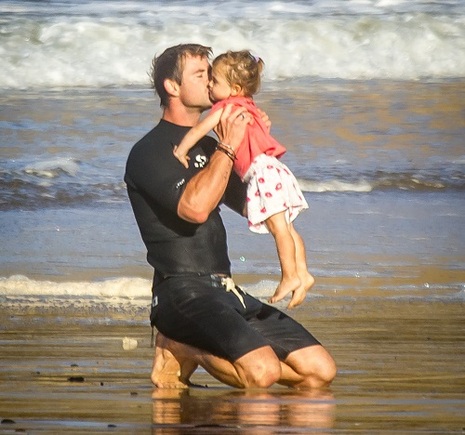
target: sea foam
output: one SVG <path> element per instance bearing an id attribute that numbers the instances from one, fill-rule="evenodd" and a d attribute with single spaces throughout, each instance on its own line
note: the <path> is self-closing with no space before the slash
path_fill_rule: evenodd
<path id="1" fill-rule="evenodd" d="M 127 277 L 110 279 L 99 281 L 54 282 L 46 280 L 34 280 L 22 275 L 14 275 L 10 277 L 0 277 L 0 294 L 5 297 L 29 296 L 38 297 L 42 297 L 81 298 L 85 299 L 94 298 L 104 301 L 109 299 L 118 300 L 134 301 L 141 300 L 145 303 L 150 300 L 151 290 L 151 281 L 146 279 L 136 277 L 132 278 Z"/>
<path id="2" fill-rule="evenodd" d="M 461 13 L 432 12 L 425 8 L 409 9 L 404 1 L 396 10 L 391 4 L 375 8 L 372 2 L 317 2 L 307 5 L 303 2 L 230 2 L 220 7 L 219 2 L 163 2 L 155 8 L 136 1 L 125 6 L 115 2 L 75 5 L 63 13 L 32 2 L 29 8 L 13 2 L 10 8 L 4 7 L 4 18 L 0 25 L 1 46 L 0 87 L 8 89 L 69 87 L 148 86 L 147 72 L 153 56 L 162 52 L 167 46 L 190 41 L 212 46 L 215 54 L 231 49 L 249 48 L 266 62 L 265 79 L 271 81 L 308 77 L 354 79 L 386 78 L 393 79 L 465 77 L 465 16 Z M 336 9 L 327 3 L 340 4 Z"/>

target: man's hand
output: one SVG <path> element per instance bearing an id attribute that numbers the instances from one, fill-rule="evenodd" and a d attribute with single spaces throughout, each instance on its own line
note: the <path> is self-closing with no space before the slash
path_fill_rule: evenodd
<path id="1" fill-rule="evenodd" d="M 223 110 L 219 123 L 214 130 L 220 141 L 228 145 L 236 152 L 240 145 L 244 136 L 247 125 L 253 119 L 244 107 L 236 107 L 231 104 L 227 104 Z"/>

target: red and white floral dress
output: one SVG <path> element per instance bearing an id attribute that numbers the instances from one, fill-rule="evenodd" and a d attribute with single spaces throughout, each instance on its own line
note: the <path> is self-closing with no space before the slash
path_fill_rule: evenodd
<path id="1" fill-rule="evenodd" d="M 212 111 L 224 108 L 227 103 L 246 107 L 248 111 L 253 117 L 253 123 L 249 124 L 242 143 L 236 153 L 236 159 L 233 168 L 247 185 L 247 209 L 249 230 L 258 233 L 269 233 L 265 222 L 270 216 L 284 211 L 287 222 L 292 222 L 302 210 L 307 209 L 308 205 L 294 175 L 285 164 L 278 160 L 286 151 L 285 147 L 272 137 L 262 119 L 252 98 L 242 97 L 232 97 L 217 103 L 212 107 Z"/>

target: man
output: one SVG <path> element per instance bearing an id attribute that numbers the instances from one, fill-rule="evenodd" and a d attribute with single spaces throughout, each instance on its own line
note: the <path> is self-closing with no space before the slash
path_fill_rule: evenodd
<path id="1" fill-rule="evenodd" d="M 240 213 L 244 210 L 246 186 L 232 171 L 234 156 L 250 119 L 244 108 L 225 110 L 216 132 L 221 141 L 217 143 L 212 137 L 205 137 L 189 152 L 190 164 L 187 169 L 174 157 L 173 150 L 187 131 L 199 121 L 202 112 L 211 106 L 208 90 L 211 48 L 194 44 L 184 44 L 169 48 L 152 61 L 152 83 L 160 98 L 163 114 L 159 124 L 134 146 L 128 158 L 125 177 L 128 193 L 141 234 L 148 251 L 147 260 L 155 268 L 151 320 L 158 330 L 151 380 L 158 388 L 178 388 L 188 386 L 190 377 L 198 365 L 223 383 L 239 388 L 268 387 L 275 383 L 297 388 L 319 389 L 328 386 L 336 375 L 334 360 L 315 338 L 299 324 L 283 313 L 243 292 L 232 282 L 225 230 L 217 207 L 221 202 Z M 300 304 L 306 295 L 294 292 L 293 301 Z"/>

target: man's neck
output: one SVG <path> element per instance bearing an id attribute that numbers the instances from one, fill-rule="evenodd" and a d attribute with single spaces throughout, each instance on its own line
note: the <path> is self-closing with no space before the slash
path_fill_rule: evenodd
<path id="1" fill-rule="evenodd" d="M 178 107 L 168 106 L 170 107 L 165 108 L 163 112 L 162 119 L 177 125 L 184 126 L 192 127 L 196 125 L 199 121 L 201 113 L 198 109 L 188 108 L 184 106 Z"/>

